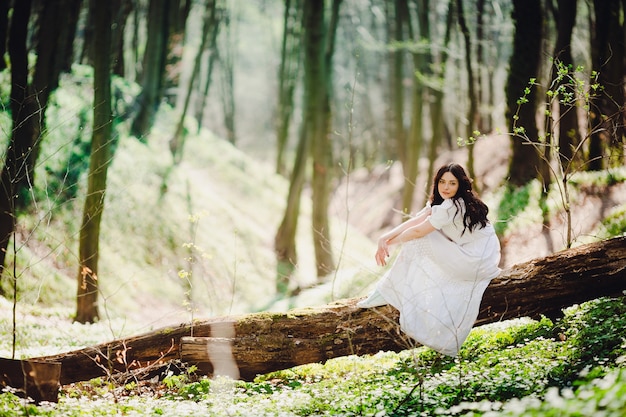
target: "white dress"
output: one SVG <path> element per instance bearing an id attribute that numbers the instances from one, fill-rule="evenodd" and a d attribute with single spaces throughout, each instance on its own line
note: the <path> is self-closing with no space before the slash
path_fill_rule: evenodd
<path id="1" fill-rule="evenodd" d="M 405 243 L 394 263 L 377 285 L 377 290 L 387 302 L 400 311 L 399 321 L 402 331 L 420 343 L 446 355 L 456 356 L 477 318 L 483 293 L 491 280 L 499 275 L 500 245 L 493 227 L 489 223 L 482 229 L 479 224 L 471 233 L 468 228 L 463 232 L 464 204 L 459 210 L 452 200 L 446 199 L 439 205 L 433 206 L 431 214 L 427 219 L 436 230 L 423 237 Z"/>

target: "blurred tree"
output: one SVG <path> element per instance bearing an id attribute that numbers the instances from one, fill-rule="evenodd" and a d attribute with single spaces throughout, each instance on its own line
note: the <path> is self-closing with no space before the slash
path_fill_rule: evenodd
<path id="1" fill-rule="evenodd" d="M 300 44 L 302 28 L 302 9 L 301 0 L 285 0 L 285 5 L 283 19 L 283 31 L 280 64 L 278 72 L 278 103 L 275 117 L 277 142 L 276 165 L 276 173 L 283 175 L 288 175 L 285 160 L 285 152 L 287 147 L 290 127 L 294 110 L 294 96 L 299 77 L 301 57 L 301 48 Z"/>
<path id="2" fill-rule="evenodd" d="M 551 86 L 553 90 L 563 90 L 559 93 L 562 98 L 558 102 L 556 126 L 558 130 L 558 145 L 561 162 L 564 166 L 570 163 L 573 157 L 580 161 L 582 157 L 580 152 L 574 155 L 574 151 L 580 142 L 579 125 L 576 102 L 567 100 L 568 95 L 576 99 L 575 86 L 563 84 Z M 558 0 L 558 8 L 555 14 L 555 18 L 557 30 L 557 37 L 554 49 L 553 59 L 561 63 L 567 68 L 574 70 L 571 48 L 572 34 L 576 19 L 577 0 Z M 558 76 L 558 66 L 554 64 L 552 78 L 554 83 Z"/>
<path id="3" fill-rule="evenodd" d="M 513 7 L 512 16 L 515 28 L 515 32 L 506 88 L 506 118 L 509 124 L 509 131 L 513 131 L 514 114 L 518 106 L 518 101 L 524 94 L 530 80 L 538 77 L 541 50 L 543 15 L 541 0 L 513 0 Z M 542 170 L 540 157 L 533 146 L 528 146 L 521 138 L 512 137 L 512 154 L 508 171 L 509 182 L 514 186 L 521 186 L 536 178 Z M 537 90 L 533 87 L 527 96 L 528 103 L 520 107 L 517 125 L 524 128 L 527 137 L 534 141 L 538 140 L 539 134 L 536 118 L 537 104 Z"/>
<path id="4" fill-rule="evenodd" d="M 202 58 L 208 44 L 214 43 L 216 38 L 219 24 L 218 13 L 218 6 L 216 0 L 207 0 L 205 6 L 200 45 L 198 47 L 195 58 L 193 62 L 193 67 L 183 101 L 183 105 L 179 119 L 172 137 L 169 142 L 169 147 L 175 163 L 179 163 L 182 157 L 185 139 L 184 125 L 194 89 L 200 74 Z"/>
<path id="5" fill-rule="evenodd" d="M 442 43 L 439 54 L 435 54 L 434 73 L 434 80 L 430 84 L 431 94 L 433 98 L 431 108 L 432 137 L 429 146 L 428 158 L 429 164 L 426 183 L 426 187 L 430 187 L 435 170 L 434 164 L 437 157 L 437 152 L 442 143 L 442 139 L 444 135 L 443 105 L 447 62 L 453 22 L 454 12 L 454 0 L 449 0 L 447 10 L 445 17 L 445 30 Z M 426 198 L 430 192 L 428 188 L 423 191 Z"/>
<path id="6" fill-rule="evenodd" d="M 466 21 L 462 0 L 456 0 L 458 21 L 464 43 L 465 57 L 465 65 L 467 80 L 469 105 L 467 109 L 465 124 L 465 138 L 471 138 L 478 125 L 480 116 L 478 110 L 478 96 L 476 90 L 476 79 L 473 64 L 472 43 L 469 28 Z M 466 166 L 470 178 L 475 178 L 474 161 L 474 147 L 470 140 L 467 146 L 468 150 L 468 158 Z M 478 43 L 482 42 L 479 38 Z"/>
<path id="7" fill-rule="evenodd" d="M 594 131 L 590 139 L 589 160 L 589 169 L 596 170 L 611 166 L 620 166 L 624 164 L 624 145 L 626 144 L 625 131 L 626 114 L 624 92 L 624 35 L 625 31 L 623 17 L 626 10 L 626 6 L 622 0 L 593 0 L 595 18 L 591 34 L 592 44 L 590 49 L 592 58 L 593 70 L 598 73 L 598 83 L 603 90 L 594 101 L 594 107 L 591 113 L 592 117 L 590 123 Z"/>
<path id="8" fill-rule="evenodd" d="M 164 79 L 168 41 L 170 32 L 169 17 L 169 0 L 150 0 L 147 21 L 147 41 L 143 60 L 141 80 L 141 92 L 137 98 L 135 105 L 137 113 L 131 125 L 131 134 L 143 140 L 148 133 L 153 123 L 155 114 L 163 96 Z"/>
<path id="9" fill-rule="evenodd" d="M 86 197 L 84 203 L 82 225 L 80 229 L 79 246 L 79 261 L 77 293 L 77 305 L 75 321 L 82 323 L 90 323 L 99 319 L 98 304 L 98 269 L 100 226 L 104 205 L 107 175 L 108 168 L 112 159 L 111 145 L 112 141 L 111 114 L 111 37 L 112 3 L 107 1 L 94 1 L 93 6 L 94 26 L 94 50 L 105 52 L 94 55 L 94 87 L 93 128 L 90 163 L 88 176 Z"/>
<path id="10" fill-rule="evenodd" d="M 220 5 L 220 16 L 216 20 L 216 24 L 212 26 L 212 30 L 209 44 L 206 49 L 205 54 L 207 57 L 207 62 L 205 74 L 200 78 L 199 82 L 202 86 L 198 97 L 194 115 L 198 128 L 198 133 L 203 126 L 204 122 L 204 114 L 207 104 L 209 96 L 209 92 L 213 79 L 213 72 L 215 65 L 219 60 L 217 40 L 221 25 L 227 25 L 230 20 L 229 15 L 229 11 L 224 7 Z"/>
<path id="11" fill-rule="evenodd" d="M 406 41 L 405 32 L 410 16 L 407 12 L 406 0 L 396 0 L 392 2 L 386 2 L 384 7 L 387 35 L 387 42 L 390 46 L 388 54 L 389 63 L 388 80 L 389 85 L 388 125 L 388 140 L 384 147 L 382 155 L 388 159 L 398 159 L 403 162 L 406 156 L 405 152 L 407 135 L 404 118 L 405 108 L 405 66 L 406 50 L 401 45 Z"/>
<path id="12" fill-rule="evenodd" d="M 297 252 L 295 246 L 295 237 L 302 189 L 306 179 L 306 163 L 311 153 L 313 158 L 313 205 L 312 222 L 317 272 L 320 277 L 327 274 L 334 266 L 330 244 L 330 233 L 328 219 L 328 197 L 332 158 L 332 148 L 328 139 L 330 125 L 329 91 L 330 81 L 328 72 L 334 50 L 334 39 L 341 0 L 333 0 L 330 28 L 326 28 L 324 2 L 313 0 L 304 0 L 303 9 L 304 85 L 303 120 L 300 132 L 300 138 L 290 181 L 289 193 L 284 216 L 275 237 L 275 249 L 277 256 L 277 291 L 284 293 L 288 291 L 289 280 L 297 263 Z"/>
<path id="13" fill-rule="evenodd" d="M 76 27 L 77 16 L 80 9 L 80 0 L 50 0 L 42 3 L 35 21 L 38 25 L 33 29 L 36 58 L 31 78 L 29 78 L 28 47 L 28 26 L 31 19 L 32 5 L 30 0 L 16 2 L 13 7 L 8 44 L 11 74 L 11 85 L 10 102 L 13 127 L 7 149 L 0 182 L 0 276 L 4 270 L 6 253 L 9 242 L 15 228 L 16 209 L 27 207 L 30 200 L 29 190 L 34 182 L 35 168 L 46 123 L 45 114 L 50 95 L 58 86 L 58 82 L 61 72 L 66 69 L 68 60 L 72 55 L 72 48 Z M 57 24 L 62 19 L 67 19 L 68 25 Z"/>
<path id="14" fill-rule="evenodd" d="M 314 129 L 313 147 L 312 192 L 313 205 L 312 210 L 312 224 L 317 273 L 318 278 L 325 276 L 335 269 L 331 239 L 329 218 L 330 184 L 333 179 L 334 167 L 333 145 L 331 138 L 333 134 L 332 118 L 333 109 L 331 104 L 333 96 L 333 60 L 340 8 L 343 0 L 332 0 L 329 21 L 326 30 L 326 36 L 322 36 L 323 54 L 322 59 L 321 74 L 315 75 L 320 77 L 315 96 L 319 95 L 315 100 L 321 102 L 321 119 L 314 118 L 320 125 Z M 326 26 L 322 20 L 322 29 Z M 313 105 L 309 109 L 313 112 Z"/>

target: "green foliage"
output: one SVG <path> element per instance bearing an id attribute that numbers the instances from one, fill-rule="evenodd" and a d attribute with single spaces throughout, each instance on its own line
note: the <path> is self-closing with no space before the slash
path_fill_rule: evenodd
<path id="1" fill-rule="evenodd" d="M 609 215 L 602 220 L 602 227 L 604 228 L 604 232 L 600 237 L 607 238 L 619 236 L 626 234 L 626 205 L 622 205 L 614 208 L 609 214 Z"/>
<path id="2" fill-rule="evenodd" d="M 500 236 L 504 235 L 508 227 L 509 221 L 525 210 L 531 200 L 530 197 L 531 184 L 520 187 L 515 187 L 507 185 L 504 190 L 504 194 L 497 210 L 498 214 L 498 218 L 494 226 L 496 233 Z"/>
<path id="3" fill-rule="evenodd" d="M 467 416 L 556 416 L 619 415 L 626 407 L 626 297 L 598 299 L 565 309 L 563 318 L 554 322 L 544 317 L 538 320 L 518 319 L 474 328 L 457 358 L 446 357 L 424 347 L 397 352 L 383 352 L 368 356 L 351 356 L 332 359 L 323 364 L 310 364 L 258 376 L 253 382 L 232 381 L 226 378 L 196 378 L 194 368 L 180 374 L 169 373 L 153 387 L 153 393 L 141 392 L 141 384 L 133 383 L 117 388 L 102 378 L 74 386 L 73 390 L 64 390 L 58 404 L 34 406 L 8 393 L 0 395 L 0 416 L 19 415 L 28 406 L 28 415 L 98 416 L 113 415 L 150 416 L 154 415 L 201 416 L 310 416 L 333 415 L 406 416 L 426 415 Z"/>

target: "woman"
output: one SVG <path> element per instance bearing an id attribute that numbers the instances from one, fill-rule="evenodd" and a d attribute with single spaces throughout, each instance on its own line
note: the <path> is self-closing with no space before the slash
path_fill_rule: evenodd
<path id="1" fill-rule="evenodd" d="M 356 305 L 367 308 L 390 304 L 400 311 L 400 325 L 402 330 L 418 342 L 446 355 L 455 356 L 468 335 L 477 317 L 482 296 L 491 279 L 499 275 L 500 245 L 494 230 L 487 218 L 488 208 L 473 191 L 471 181 L 462 167 L 454 162 L 441 167 L 435 175 L 429 202 L 419 213 L 380 237 L 375 257 L 378 265 L 384 266 L 392 245 L 403 244 L 402 249 L 394 263 L 380 281 L 371 295 Z"/>

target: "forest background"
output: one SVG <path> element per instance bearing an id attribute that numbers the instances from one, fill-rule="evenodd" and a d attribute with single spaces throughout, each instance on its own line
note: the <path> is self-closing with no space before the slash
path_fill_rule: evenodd
<path id="1" fill-rule="evenodd" d="M 359 1 L 194 1 L 174 0 L 83 2 L 79 0 L 2 2 L 1 13 L 7 57 L 2 75 L 3 129 L 6 148 L 0 197 L 0 237 L 2 245 L 2 296 L 19 307 L 58 306 L 63 315 L 84 323 L 119 316 L 155 325 L 199 317 L 309 305 L 364 294 L 381 273 L 372 262 L 376 233 L 422 205 L 428 194 L 429 175 L 436 164 L 454 159 L 466 165 L 490 208 L 502 241 L 505 266 L 603 236 L 596 224 L 606 217 L 623 215 L 624 11 L 620 1 Z M 593 178 L 608 178 L 608 206 L 594 207 L 592 194 L 575 214 L 567 184 L 595 184 Z M 519 235 L 530 250 L 508 249 Z M 540 247 L 529 236 L 530 229 L 550 243 Z"/>

